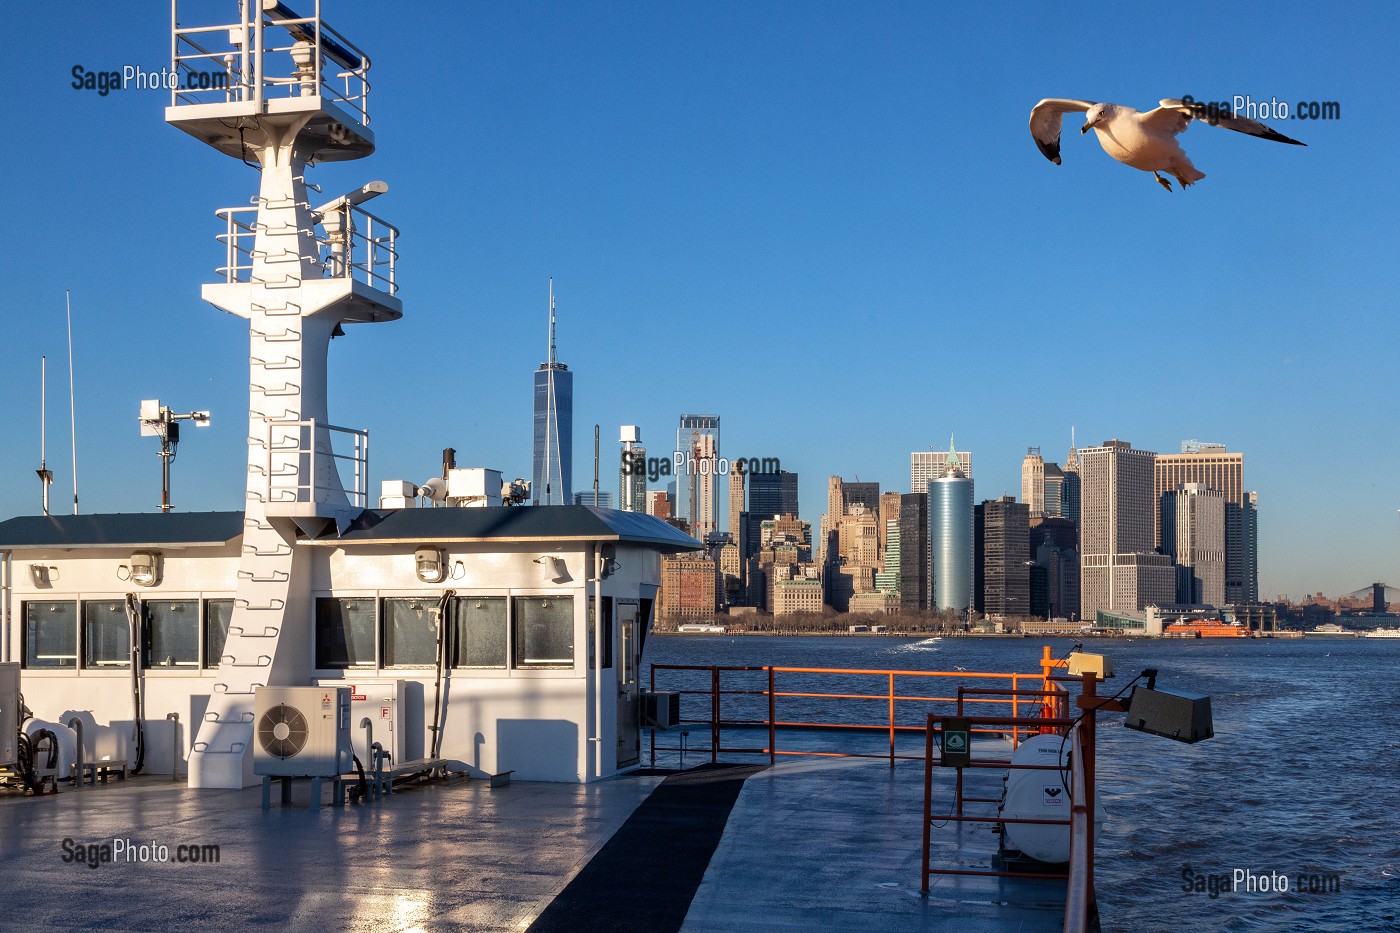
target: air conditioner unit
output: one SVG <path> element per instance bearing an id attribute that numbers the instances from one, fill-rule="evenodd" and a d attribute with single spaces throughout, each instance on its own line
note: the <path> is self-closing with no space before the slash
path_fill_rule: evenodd
<path id="1" fill-rule="evenodd" d="M 679 692 L 659 691 L 642 693 L 642 713 L 645 724 L 659 728 L 668 729 L 680 723 L 680 696 Z"/>
<path id="2" fill-rule="evenodd" d="M 423 757 L 421 717 L 411 726 L 409 713 L 416 698 L 421 709 L 421 688 L 417 683 L 402 679 L 384 682 L 348 682 L 342 678 L 318 680 L 319 685 L 331 687 L 346 686 L 351 692 L 350 731 L 353 750 L 367 769 L 371 766 L 371 758 L 366 743 L 366 732 L 361 724 L 366 717 L 372 722 L 372 737 L 391 757 L 394 764 Z"/>
<path id="3" fill-rule="evenodd" d="M 281 776 L 334 777 L 349 771 L 352 767 L 350 729 L 351 693 L 346 687 L 259 687 L 255 696 L 254 735 L 254 770 L 257 775 Z"/>
<path id="4" fill-rule="evenodd" d="M 20 723 L 20 665 L 16 662 L 0 664 L 0 767 L 14 767 L 18 762 L 18 751 L 17 746 Z"/>

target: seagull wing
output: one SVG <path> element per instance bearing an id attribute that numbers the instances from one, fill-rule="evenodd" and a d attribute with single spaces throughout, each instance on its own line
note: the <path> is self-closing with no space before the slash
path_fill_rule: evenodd
<path id="1" fill-rule="evenodd" d="M 1060 151 L 1060 139 L 1062 123 L 1062 114 L 1066 112 L 1087 112 L 1096 102 L 1066 99 L 1043 99 L 1031 111 L 1029 125 L 1031 133 L 1039 149 L 1045 157 L 1057 165 L 1061 164 Z"/>
<path id="2" fill-rule="evenodd" d="M 1307 145 L 1299 141 L 1288 137 L 1257 121 L 1233 114 L 1213 112 L 1177 99 L 1163 99 L 1158 108 L 1140 115 L 1139 121 L 1152 131 L 1176 135 L 1184 131 L 1194 117 L 1206 123 L 1265 139 L 1295 145 Z"/>

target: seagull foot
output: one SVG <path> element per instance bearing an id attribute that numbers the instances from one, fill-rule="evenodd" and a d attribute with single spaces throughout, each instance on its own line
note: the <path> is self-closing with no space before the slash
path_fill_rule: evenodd
<path id="1" fill-rule="evenodd" d="M 1154 171 L 1153 173 L 1158 183 L 1168 190 L 1169 192 L 1173 190 L 1169 181 L 1163 178 L 1161 175 Z"/>

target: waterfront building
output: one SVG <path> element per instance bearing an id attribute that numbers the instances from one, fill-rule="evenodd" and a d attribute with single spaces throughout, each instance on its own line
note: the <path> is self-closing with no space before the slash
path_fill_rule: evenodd
<path id="1" fill-rule="evenodd" d="M 576 505 L 597 506 L 603 508 L 613 508 L 613 493 L 608 490 L 598 490 L 595 503 L 595 492 L 591 491 L 579 491 L 574 493 L 572 504 Z"/>
<path id="2" fill-rule="evenodd" d="M 1225 601 L 1233 603 L 1257 601 L 1258 590 L 1257 569 L 1257 541 L 1250 533 L 1249 526 L 1254 519 L 1245 514 L 1250 507 L 1249 493 L 1245 490 L 1243 472 L 1243 453 L 1228 451 L 1226 445 L 1189 440 L 1182 442 L 1180 454 L 1158 454 L 1154 468 L 1154 492 L 1158 498 L 1184 484 L 1199 484 L 1223 494 L 1225 505 Z M 1160 518 L 1156 526 L 1155 545 L 1162 546 Z"/>
<path id="3" fill-rule="evenodd" d="M 977 611 L 991 615 L 1013 616 L 1030 614 L 1029 532 L 1030 506 L 1009 496 L 985 501 L 976 506 L 974 513 L 974 539 L 976 550 L 974 568 L 974 594 Z"/>
<path id="4" fill-rule="evenodd" d="M 921 611 L 930 609 L 929 592 L 929 581 L 930 563 L 928 543 L 928 492 L 901 494 L 901 505 L 899 519 L 899 539 L 900 543 L 899 564 L 901 603 L 903 609 Z"/>
<path id="5" fill-rule="evenodd" d="M 1226 530 L 1224 494 L 1199 483 L 1185 483 L 1161 496 L 1159 525 L 1163 551 L 1170 556 L 1176 567 L 1176 603 L 1219 606 L 1225 603 L 1225 550 Z"/>
<path id="6" fill-rule="evenodd" d="M 1155 551 L 1153 537 L 1157 510 L 1153 487 L 1154 452 L 1133 449 L 1129 443 L 1114 439 L 1098 447 L 1078 450 L 1082 483 L 1081 520 L 1079 527 L 1081 595 L 1081 618 L 1094 618 L 1098 610 L 1141 609 L 1150 604 L 1170 604 L 1175 600 L 1175 578 L 1169 557 Z"/>
<path id="7" fill-rule="evenodd" d="M 717 563 L 709 556 L 692 554 L 663 557 L 661 564 L 661 586 L 659 596 L 659 617 L 673 621 L 712 620 L 717 612 L 716 596 L 717 590 Z"/>
<path id="8" fill-rule="evenodd" d="M 974 529 L 973 480 L 960 472 L 956 453 L 950 450 L 945 474 L 928 482 L 928 543 L 930 564 L 929 577 L 931 608 L 938 610 L 953 611 L 968 616 L 973 606 L 974 564 Z"/>
<path id="9" fill-rule="evenodd" d="M 780 571 L 784 576 L 773 583 L 772 612 L 775 618 L 807 613 L 822 613 L 824 604 L 822 578 L 818 569 L 813 566 L 783 565 Z"/>
<path id="10" fill-rule="evenodd" d="M 1030 520 L 1030 547 L 1033 564 L 1031 568 L 1031 614 L 1046 618 L 1062 617 L 1076 620 L 1079 615 L 1080 585 L 1077 546 L 1078 533 L 1073 522 L 1061 516 Z"/>

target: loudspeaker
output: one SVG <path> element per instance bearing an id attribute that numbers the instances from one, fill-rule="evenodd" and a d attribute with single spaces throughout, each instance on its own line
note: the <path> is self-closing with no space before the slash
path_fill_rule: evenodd
<path id="1" fill-rule="evenodd" d="M 1214 736 L 1210 696 L 1185 692 L 1174 693 L 1143 687 L 1135 687 L 1132 693 L 1125 722 L 1125 727 L 1192 744 Z"/>

